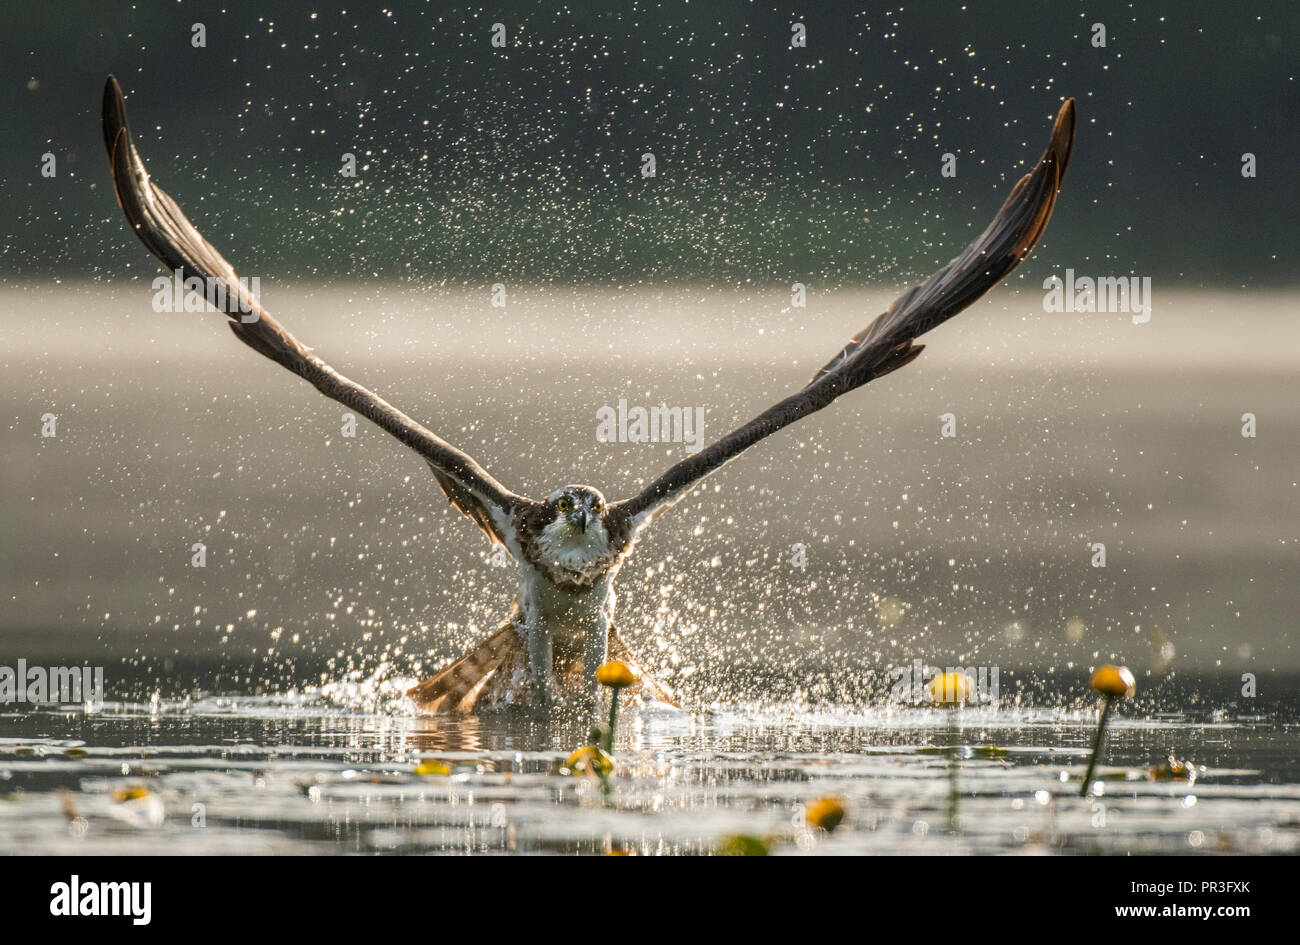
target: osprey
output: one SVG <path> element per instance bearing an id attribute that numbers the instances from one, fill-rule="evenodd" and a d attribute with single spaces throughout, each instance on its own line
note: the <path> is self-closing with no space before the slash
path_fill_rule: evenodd
<path id="1" fill-rule="evenodd" d="M 908 364 L 924 350 L 915 339 L 970 305 L 1012 271 L 1029 253 L 1048 224 L 1070 155 L 1075 124 L 1073 99 L 1061 105 L 1046 151 L 1034 168 L 1019 181 L 991 223 L 962 253 L 920 285 L 908 290 L 819 370 L 805 386 L 713 444 L 673 466 L 633 497 L 610 503 L 595 487 L 568 484 L 539 501 L 514 493 L 463 452 L 365 388 L 338 373 L 281 326 L 239 280 L 232 266 L 207 242 L 168 195 L 151 181 L 129 132 L 121 88 L 110 75 L 103 99 L 103 131 L 119 204 L 133 230 L 153 255 L 185 280 L 201 279 L 209 303 L 226 314 L 237 339 L 304 378 L 321 392 L 377 424 L 422 456 L 451 504 L 476 523 L 491 541 L 505 547 L 520 566 L 520 585 L 508 617 L 488 639 L 407 693 L 424 710 L 468 713 L 492 706 L 546 704 L 561 698 L 593 699 L 596 668 L 610 656 L 627 661 L 641 678 L 641 695 L 671 702 L 669 691 L 641 673 L 614 622 L 616 576 L 644 530 L 707 476 L 762 439 L 824 407 L 842 395 Z"/>

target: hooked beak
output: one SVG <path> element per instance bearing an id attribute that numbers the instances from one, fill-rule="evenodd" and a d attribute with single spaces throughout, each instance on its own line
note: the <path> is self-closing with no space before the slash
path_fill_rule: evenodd
<path id="1" fill-rule="evenodd" d="M 576 512 L 571 521 L 575 521 L 582 532 L 585 533 L 588 521 L 588 514 L 586 509 L 581 509 Z"/>

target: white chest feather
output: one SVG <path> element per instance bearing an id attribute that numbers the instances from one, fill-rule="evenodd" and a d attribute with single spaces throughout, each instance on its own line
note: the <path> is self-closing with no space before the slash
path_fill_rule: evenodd
<path id="1" fill-rule="evenodd" d="M 618 570 L 617 556 L 611 553 L 610 540 L 604 524 L 598 516 L 582 523 L 560 518 L 536 532 L 530 540 L 522 538 L 513 520 L 502 521 L 501 533 L 518 560 L 521 571 L 518 601 L 527 638 L 530 672 L 548 672 L 553 663 L 559 667 L 579 661 L 596 666 L 605 660 L 607 635 L 613 619 L 615 597 L 612 586 Z"/>
<path id="2" fill-rule="evenodd" d="M 542 529 L 535 546 L 541 563 L 558 570 L 582 573 L 601 564 L 609 552 L 609 539 L 602 522 L 598 519 L 589 524 L 584 532 L 561 521 L 554 522 Z"/>
<path id="3" fill-rule="evenodd" d="M 603 640 L 613 619 L 615 597 L 611 579 L 598 580 L 589 591 L 574 593 L 558 588 L 537 568 L 524 564 L 521 570 L 521 580 L 518 601 L 522 611 L 524 627 L 532 633 L 543 635 L 556 656 L 571 659 L 581 656 L 585 644 L 596 636 Z"/>
<path id="4" fill-rule="evenodd" d="M 588 592 L 576 593 L 559 588 L 538 569 L 526 564 L 521 569 L 519 600 L 526 621 L 535 620 L 550 625 L 566 625 L 576 630 L 588 627 L 603 617 L 611 616 L 613 601 L 612 580 L 598 580 Z"/>

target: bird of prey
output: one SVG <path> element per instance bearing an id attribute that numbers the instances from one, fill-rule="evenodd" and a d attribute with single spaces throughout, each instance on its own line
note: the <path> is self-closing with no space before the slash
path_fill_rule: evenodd
<path id="1" fill-rule="evenodd" d="M 508 617 L 489 638 L 407 693 L 424 711 L 469 713 L 508 705 L 547 706 L 561 701 L 590 702 L 596 695 L 595 670 L 610 657 L 624 660 L 641 676 L 641 696 L 671 702 L 671 693 L 641 672 L 615 624 L 615 579 L 643 532 L 706 477 L 761 440 L 823 408 L 842 395 L 910 363 L 923 351 L 915 339 L 966 308 L 1010 273 L 1029 254 L 1048 224 L 1070 155 L 1075 123 L 1073 99 L 1062 104 L 1042 159 L 1017 183 L 989 226 L 951 262 L 901 296 L 818 371 L 805 386 L 708 447 L 679 462 L 632 497 L 611 503 L 591 485 L 565 485 L 539 501 L 514 493 L 467 455 L 369 390 L 338 373 L 279 324 L 240 283 L 232 266 L 208 243 L 167 194 L 152 182 L 128 130 L 122 89 L 110 75 L 103 98 L 103 131 L 119 204 L 130 226 L 152 254 L 187 280 L 202 279 L 237 339 L 307 380 L 321 392 L 374 422 L 423 457 L 450 503 L 514 557 L 521 579 Z"/>

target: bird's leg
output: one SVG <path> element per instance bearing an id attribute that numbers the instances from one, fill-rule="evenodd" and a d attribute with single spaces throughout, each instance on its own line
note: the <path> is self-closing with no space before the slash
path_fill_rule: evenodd
<path id="1" fill-rule="evenodd" d="M 527 645 L 530 681 L 539 701 L 544 704 L 549 703 L 553 693 L 553 652 L 550 636 L 543 621 L 535 620 L 527 626 Z"/>

